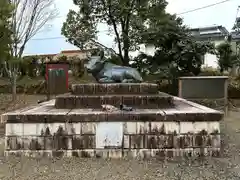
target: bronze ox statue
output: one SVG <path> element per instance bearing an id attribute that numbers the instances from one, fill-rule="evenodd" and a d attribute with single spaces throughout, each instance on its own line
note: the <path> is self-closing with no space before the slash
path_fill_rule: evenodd
<path id="1" fill-rule="evenodd" d="M 143 80 L 140 74 L 136 69 L 129 67 L 125 66 L 121 66 L 108 62 L 103 56 L 99 55 L 100 56 L 92 56 L 90 57 L 88 62 L 85 64 L 85 68 L 86 68 L 88 73 L 91 73 L 98 83 L 133 83 L 137 82 L 139 83 L 143 81 Z"/>

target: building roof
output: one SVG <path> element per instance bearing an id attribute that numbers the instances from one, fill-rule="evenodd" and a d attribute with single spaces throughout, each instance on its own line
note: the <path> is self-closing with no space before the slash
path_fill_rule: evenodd
<path id="1" fill-rule="evenodd" d="M 64 50 L 59 53 L 64 54 L 78 53 L 83 53 L 91 51 L 93 49 L 89 49 L 87 50 Z"/>
<path id="2" fill-rule="evenodd" d="M 224 39 L 227 35 L 228 37 L 229 33 L 228 30 L 224 27 L 223 26 L 215 25 L 216 26 L 211 26 L 195 28 L 191 28 L 190 31 L 192 33 L 193 37 L 195 37 L 197 39 L 203 40 L 211 38 L 212 39 Z"/>
<path id="3" fill-rule="evenodd" d="M 220 30 L 222 34 L 228 34 L 229 33 L 227 29 L 223 26 L 219 25 L 214 25 L 216 26 L 208 26 L 195 28 L 191 28 L 190 31 L 204 31 L 215 30 L 219 29 Z"/>
<path id="4" fill-rule="evenodd" d="M 31 55 L 24 56 L 27 57 L 36 56 L 49 57 L 53 57 L 60 54 L 65 54 L 80 53 L 84 53 L 89 51 L 91 50 L 64 50 L 62 51 L 58 54 L 45 54 Z"/>
<path id="5" fill-rule="evenodd" d="M 39 56 L 46 57 L 53 57 L 57 55 L 58 54 L 40 54 L 36 55 L 26 55 L 25 57 Z"/>
<path id="6" fill-rule="evenodd" d="M 233 41 L 236 40 L 240 40 L 240 32 L 234 31 L 230 33 L 231 35 L 231 37 Z"/>
<path id="7" fill-rule="evenodd" d="M 113 48 L 109 48 L 102 44 L 98 42 L 93 39 L 91 39 L 89 43 L 95 45 L 93 46 L 98 46 L 94 48 L 91 47 L 85 50 L 64 50 L 62 51 L 58 54 L 46 54 L 32 55 L 28 55 L 25 57 L 38 56 L 53 57 L 60 54 L 67 54 L 82 53 L 86 53 L 95 49 L 99 48 L 99 47 L 103 49 L 109 53 L 110 54 L 117 54 Z"/>
<path id="8" fill-rule="evenodd" d="M 59 52 L 63 54 L 74 53 L 81 53 L 81 51 L 79 50 L 66 50 Z"/>

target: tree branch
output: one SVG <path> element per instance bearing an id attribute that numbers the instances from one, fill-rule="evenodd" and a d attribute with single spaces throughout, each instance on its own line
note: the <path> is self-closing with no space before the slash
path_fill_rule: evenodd
<path id="1" fill-rule="evenodd" d="M 57 16 L 56 9 L 51 9 L 52 5 L 54 4 L 54 0 L 14 0 L 13 3 L 16 7 L 16 9 L 14 13 L 13 12 L 15 18 L 12 18 L 12 26 L 14 34 L 13 40 L 13 44 L 12 48 L 14 53 L 13 52 L 14 57 L 21 57 L 28 41 L 38 33 L 44 26 L 49 21 Z"/>
<path id="2" fill-rule="evenodd" d="M 130 19 L 132 11 L 135 1 L 136 0 L 132 0 L 132 3 L 130 4 L 126 3 L 128 4 L 125 5 L 130 7 L 128 11 L 126 16 L 122 18 L 120 18 L 121 25 L 122 29 L 123 42 L 124 56 L 124 65 L 128 65 L 129 61 L 129 48 L 130 44 L 129 37 L 129 33 Z"/>
<path id="3" fill-rule="evenodd" d="M 116 37 L 118 46 L 119 54 L 120 57 L 123 63 L 123 58 L 124 60 L 123 56 L 122 51 L 121 41 L 119 33 L 117 29 L 117 25 L 115 20 L 111 12 L 111 0 L 109 0 L 108 4 L 108 8 L 107 6 L 104 1 L 105 0 L 101 0 L 104 7 L 107 12 L 107 14 L 113 25 L 113 27 Z"/>
<path id="4" fill-rule="evenodd" d="M 23 17 L 25 16 L 19 16 L 19 18 L 17 22 L 16 21 L 16 25 L 18 25 L 17 31 L 15 32 L 17 36 L 20 32 L 20 26 L 21 28 L 23 21 Z M 22 6 L 22 8 L 20 12 L 24 12 L 26 9 L 28 0 L 25 0 L 25 1 Z M 18 7 L 19 7 L 20 0 L 17 1 L 19 2 L 15 5 Z M 17 8 L 16 9 L 17 11 Z M 16 15 L 17 17 L 17 14 Z"/>

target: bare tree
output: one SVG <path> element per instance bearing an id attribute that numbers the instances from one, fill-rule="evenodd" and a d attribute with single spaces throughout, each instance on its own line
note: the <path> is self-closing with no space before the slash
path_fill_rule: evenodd
<path id="1" fill-rule="evenodd" d="M 13 100 L 17 99 L 16 98 L 16 84 L 18 73 L 18 63 L 16 63 L 22 56 L 26 46 L 30 39 L 34 37 L 38 33 L 52 20 L 57 17 L 58 14 L 55 5 L 54 0 L 11 0 L 12 5 L 14 6 L 14 10 L 12 14 L 11 21 L 12 35 L 11 54 L 11 60 L 5 61 L 5 68 L 7 72 L 12 86 L 12 90 Z"/>

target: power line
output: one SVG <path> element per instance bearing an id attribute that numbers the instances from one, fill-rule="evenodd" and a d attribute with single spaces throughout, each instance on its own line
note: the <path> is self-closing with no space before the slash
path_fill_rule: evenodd
<path id="1" fill-rule="evenodd" d="M 218 3 L 210 4 L 205 6 L 190 10 L 180 13 L 176 14 L 179 15 L 180 15 L 188 13 L 193 12 L 207 8 L 221 4 L 232 0 L 223 0 L 225 1 L 216 2 Z M 59 16 L 56 18 L 61 18 L 66 16 Z"/>
<path id="2" fill-rule="evenodd" d="M 28 40 L 30 41 L 37 41 L 48 40 L 61 39 L 65 39 L 65 37 L 50 37 L 48 38 L 36 38 Z"/>
<path id="3" fill-rule="evenodd" d="M 207 8 L 215 6 L 226 2 L 230 1 L 232 0 L 225 0 L 217 3 L 211 4 L 205 6 L 190 10 L 180 13 L 176 14 L 179 15 L 185 14 L 193 12 Z"/>
<path id="4" fill-rule="evenodd" d="M 58 36 L 60 37 L 56 37 L 42 38 L 35 38 L 28 40 L 31 41 L 37 41 L 48 40 L 61 39 L 68 39 L 62 36 Z M 98 31 L 101 32 L 108 32 L 108 30 L 101 30 L 103 31 Z"/>
<path id="5" fill-rule="evenodd" d="M 238 21 L 239 19 L 238 18 L 240 18 L 240 17 L 238 17 L 239 11 L 240 10 L 240 6 L 239 5 L 237 9 L 236 17 L 235 17 L 234 25 L 232 29 L 234 30 L 233 28 L 234 28 L 235 25 L 237 26 L 238 25 Z M 239 29 L 237 28 L 237 29 Z M 235 30 L 236 30 L 236 29 Z"/>
<path id="6" fill-rule="evenodd" d="M 240 6 L 238 6 L 236 15 L 235 22 L 237 21 L 238 16 L 240 8 Z"/>
<path id="7" fill-rule="evenodd" d="M 211 4 L 205 6 L 190 10 L 180 13 L 176 14 L 179 15 L 185 14 L 193 12 L 207 8 L 215 6 L 221 4 L 225 3 L 229 1 L 232 1 L 230 0 L 225 0 L 217 3 Z M 38 38 L 30 39 L 30 41 L 37 41 L 48 40 L 61 39 L 65 39 L 65 37 L 50 37 L 48 38 Z M 109 30 L 103 30 L 105 31 L 99 31 L 101 32 L 105 32 Z"/>

